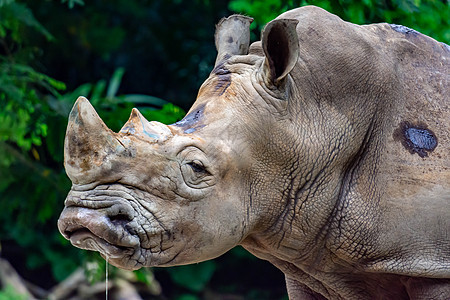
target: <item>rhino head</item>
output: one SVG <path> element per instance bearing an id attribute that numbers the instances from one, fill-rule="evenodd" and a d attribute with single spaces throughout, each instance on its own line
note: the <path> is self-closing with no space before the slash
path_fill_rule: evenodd
<path id="1" fill-rule="evenodd" d="M 218 256 L 240 242 L 245 237 L 245 210 L 238 190 L 232 188 L 240 179 L 237 175 L 240 162 L 230 159 L 235 151 L 226 140 L 211 144 L 205 141 L 203 136 L 185 132 L 199 130 L 203 125 L 205 134 L 211 135 L 202 122 L 204 118 L 202 111 L 196 111 L 176 125 L 167 126 L 157 122 L 149 122 L 134 108 L 128 121 L 118 133 L 112 132 L 101 120 L 87 99 L 79 97 L 71 113 L 65 143 L 65 168 L 73 184 L 65 203 L 65 208 L 58 222 L 59 230 L 76 247 L 98 251 L 114 265 L 128 269 L 136 269 L 144 266 L 185 264 L 197 262 Z M 189 122 L 196 123 L 188 126 Z"/>
<path id="2" fill-rule="evenodd" d="M 279 20 L 266 29 L 265 35 L 279 35 L 294 48 L 288 61 L 278 62 L 279 56 L 265 60 L 255 54 L 248 60 L 250 18 L 235 15 L 221 21 L 216 32 L 216 42 L 218 53 L 216 65 L 211 75 L 201 88 L 196 102 L 183 120 L 171 125 L 147 121 L 137 109 L 133 109 L 130 118 L 120 131 L 115 133 L 107 127 L 86 98 L 79 97 L 70 114 L 64 146 L 64 163 L 67 173 L 73 184 L 65 202 L 65 207 L 58 222 L 59 231 L 76 247 L 100 252 L 113 265 L 127 269 L 137 269 L 144 266 L 166 266 L 193 263 L 217 257 L 243 241 L 255 228 L 269 221 L 254 217 L 265 207 L 252 198 L 252 173 L 256 165 L 264 161 L 264 153 L 260 162 L 249 162 L 253 145 L 249 141 L 249 136 L 255 128 L 246 125 L 244 120 L 249 119 L 259 120 L 254 105 L 265 105 L 267 110 L 274 109 L 261 98 L 260 93 L 271 94 L 279 91 L 264 90 L 260 85 L 256 89 L 252 84 L 253 80 L 266 80 L 274 87 L 282 82 L 296 61 L 295 21 Z M 280 62 L 285 70 L 277 69 Z M 267 127 L 273 119 L 264 122 Z M 270 51 L 270 45 L 264 49 Z"/>

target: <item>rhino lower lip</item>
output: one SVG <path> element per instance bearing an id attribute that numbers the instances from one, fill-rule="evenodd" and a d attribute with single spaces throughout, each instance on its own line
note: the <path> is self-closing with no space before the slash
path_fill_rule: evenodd
<path id="1" fill-rule="evenodd" d="M 111 244 L 102 238 L 94 234 L 86 228 L 82 228 L 74 231 L 70 234 L 70 242 L 75 246 L 84 249 L 88 250 L 97 251 L 111 258 L 118 258 L 128 254 L 134 250 L 132 248 L 114 245 Z"/>

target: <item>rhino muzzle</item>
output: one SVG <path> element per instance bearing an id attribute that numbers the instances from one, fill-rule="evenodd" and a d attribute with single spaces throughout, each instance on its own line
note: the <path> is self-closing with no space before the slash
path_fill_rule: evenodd
<path id="1" fill-rule="evenodd" d="M 139 245 L 139 239 L 128 225 L 133 216 L 132 211 L 128 206 L 114 204 L 109 207 L 94 209 L 88 207 L 72 206 L 66 206 L 61 215 L 58 221 L 58 227 L 62 235 L 67 239 L 75 246 L 84 249 L 97 251 L 110 258 L 120 258 L 124 256 L 131 255 Z"/>

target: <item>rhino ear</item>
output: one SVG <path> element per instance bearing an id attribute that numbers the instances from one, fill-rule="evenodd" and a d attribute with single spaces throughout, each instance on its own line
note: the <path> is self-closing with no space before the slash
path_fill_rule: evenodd
<path id="1" fill-rule="evenodd" d="M 298 23 L 298 20 L 290 19 L 275 19 L 267 24 L 262 33 L 262 47 L 266 58 L 265 59 L 263 67 L 263 74 L 266 84 L 280 87 L 284 82 L 286 77 L 296 64 L 298 58 L 299 48 L 298 35 L 297 37 L 296 27 Z"/>
<path id="2" fill-rule="evenodd" d="M 218 53 L 215 64 L 216 67 L 220 62 L 228 57 L 235 55 L 244 55 L 248 53 L 250 38 L 250 25 L 254 19 L 252 18 L 236 14 L 227 18 L 223 18 L 216 26 L 215 43 Z"/>

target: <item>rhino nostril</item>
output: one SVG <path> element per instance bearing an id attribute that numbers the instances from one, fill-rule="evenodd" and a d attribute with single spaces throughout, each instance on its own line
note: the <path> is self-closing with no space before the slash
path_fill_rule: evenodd
<path id="1" fill-rule="evenodd" d="M 130 216 L 129 216 L 125 214 L 120 214 L 120 213 L 116 215 L 109 216 L 110 221 L 115 225 L 122 225 L 122 226 L 130 222 L 131 220 Z"/>
<path id="2" fill-rule="evenodd" d="M 133 219 L 133 212 L 131 208 L 125 205 L 121 204 L 117 204 L 110 207 L 106 212 L 106 216 L 113 225 L 118 226 L 124 226 L 128 223 Z"/>
<path id="3" fill-rule="evenodd" d="M 70 239 L 71 236 L 73 232 L 68 230 L 66 230 L 63 232 L 63 236 L 68 239 Z"/>

